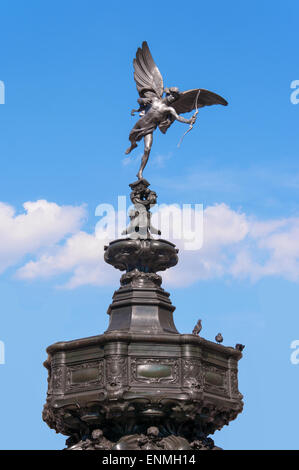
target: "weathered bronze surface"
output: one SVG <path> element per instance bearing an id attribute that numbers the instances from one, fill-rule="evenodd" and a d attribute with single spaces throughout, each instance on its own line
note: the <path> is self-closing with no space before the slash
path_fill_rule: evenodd
<path id="1" fill-rule="evenodd" d="M 178 261 L 177 250 L 173 244 L 164 240 L 153 239 L 151 234 L 149 208 L 144 197 L 146 215 L 143 235 L 138 232 L 139 222 L 135 223 L 134 228 L 140 236 L 134 239 L 128 238 L 113 241 L 105 249 L 105 261 L 124 272 L 121 278 L 121 286 L 115 293 L 107 312 L 110 318 L 108 329 L 104 334 L 72 341 L 56 343 L 48 348 L 48 358 L 45 364 L 49 372 L 49 388 L 43 418 L 52 429 L 71 437 L 66 441 L 69 449 L 218 449 L 208 436 L 234 419 L 243 409 L 242 396 L 238 389 L 238 362 L 242 355 L 240 348 L 227 347 L 206 340 L 198 335 L 202 327 L 200 319 L 192 334 L 179 334 L 173 320 L 174 307 L 169 298 L 169 294 L 161 287 L 162 279 L 157 273 L 175 265 Z M 136 189 L 133 184 L 133 200 Z"/>
<path id="2" fill-rule="evenodd" d="M 173 320 L 174 307 L 167 292 L 161 287 L 162 279 L 158 273 L 176 265 L 178 261 L 178 251 L 172 242 L 152 237 L 161 233 L 152 225 L 150 208 L 157 202 L 157 193 L 149 189 L 149 182 L 141 176 L 150 151 L 147 138 L 157 126 L 166 130 L 175 118 L 182 121 L 175 113 L 194 109 L 194 96 L 198 107 L 215 103 L 226 104 L 224 99 L 206 90 L 193 90 L 181 94 L 173 89 L 169 89 L 166 98 L 162 100 L 163 86 L 159 72 L 152 59 L 146 43 L 138 51 L 134 64 L 137 87 L 141 97 L 141 111 L 144 115 L 131 133 L 132 148 L 141 137 L 145 137 L 145 152 L 137 181 L 131 184 L 131 200 L 134 206 L 130 216 L 130 224 L 122 233 L 128 237 L 112 241 L 105 249 L 104 258 L 107 263 L 124 272 L 107 312 L 110 319 L 108 327 L 104 334 L 76 340 L 56 343 L 47 348 L 48 358 L 44 364 L 49 373 L 47 401 L 44 407 L 43 420 L 52 428 L 68 437 L 66 444 L 68 449 L 90 450 L 161 449 L 167 450 L 192 449 L 199 450 L 218 449 L 209 435 L 226 425 L 240 413 L 243 407 L 242 396 L 238 389 L 238 363 L 245 345 L 239 344 L 234 348 L 221 345 L 223 338 L 220 333 L 215 337 L 219 344 L 201 338 L 202 323 L 199 319 L 191 334 L 179 334 Z M 178 109 L 169 107 L 169 103 L 181 105 Z"/>
<path id="3" fill-rule="evenodd" d="M 105 249 L 104 260 L 121 271 L 126 271 L 121 278 L 121 287 L 114 293 L 113 300 L 108 309 L 110 320 L 107 332 L 116 331 L 127 331 L 151 334 L 156 333 L 178 333 L 173 322 L 173 312 L 175 308 L 170 301 L 168 293 L 161 287 L 162 277 L 156 273 L 176 265 L 178 261 L 178 251 L 173 243 L 161 239 L 157 240 L 152 237 L 152 232 L 157 234 L 158 230 L 152 228 L 150 208 L 156 203 L 156 193 L 150 190 L 148 181 L 143 179 L 129 185 L 132 190 L 130 198 L 134 205 L 133 214 L 130 225 L 125 231 L 131 237 L 113 241 Z"/>
<path id="4" fill-rule="evenodd" d="M 218 104 L 226 106 L 228 103 L 224 98 L 210 91 L 203 89 L 192 89 L 181 93 L 177 87 L 164 88 L 163 79 L 161 74 L 151 55 L 147 42 L 143 42 L 142 47 L 137 49 L 136 56 L 133 62 L 134 68 L 134 77 L 140 98 L 138 99 L 139 109 L 130 111 L 132 116 L 136 112 L 140 113 L 140 118 L 131 131 L 129 137 L 131 143 L 130 147 L 125 151 L 128 155 L 133 149 L 137 147 L 137 142 L 144 138 L 144 153 L 142 157 L 141 165 L 137 175 L 140 180 L 143 176 L 143 171 L 147 163 L 153 143 L 153 133 L 158 126 L 164 135 L 175 120 L 190 125 L 189 130 L 194 126 L 198 112 L 198 108 Z M 179 114 L 190 112 L 195 109 L 193 116 L 189 119 L 184 118 Z"/>
<path id="5" fill-rule="evenodd" d="M 191 443 L 207 440 L 209 434 L 229 423 L 243 410 L 242 396 L 239 392 L 237 378 L 237 364 L 242 355 L 240 351 L 233 348 L 222 346 L 190 334 L 169 334 L 165 333 L 145 334 L 114 331 L 102 335 L 73 341 L 57 343 L 48 348 L 49 357 L 45 364 L 49 371 L 49 386 L 47 403 L 42 416 L 49 426 L 59 432 L 72 437 L 70 443 L 75 444 L 90 437 L 95 429 L 101 429 L 106 437 L 113 445 L 115 449 L 140 448 L 136 436 L 145 434 L 148 427 L 155 425 L 158 429 L 160 439 L 170 437 L 167 448 L 179 449 L 184 441 L 184 448 L 192 448 Z"/>

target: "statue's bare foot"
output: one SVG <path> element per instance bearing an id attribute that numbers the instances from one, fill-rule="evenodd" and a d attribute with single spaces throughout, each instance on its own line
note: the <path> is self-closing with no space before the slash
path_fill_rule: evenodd
<path id="1" fill-rule="evenodd" d="M 132 143 L 131 145 L 125 152 L 126 155 L 130 153 L 131 151 L 137 147 L 137 144 L 136 143 Z"/>
<path id="2" fill-rule="evenodd" d="M 139 171 L 136 176 L 137 176 L 137 177 L 140 181 L 143 177 L 142 173 L 143 172 Z"/>

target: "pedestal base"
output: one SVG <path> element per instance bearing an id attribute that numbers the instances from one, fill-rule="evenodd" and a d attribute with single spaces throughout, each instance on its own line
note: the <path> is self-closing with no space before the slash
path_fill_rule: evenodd
<path id="1" fill-rule="evenodd" d="M 72 439 L 68 440 L 69 447 L 65 450 L 139 450 L 219 450 L 223 450 L 215 445 L 214 441 L 210 438 L 203 437 L 192 442 L 188 442 L 185 438 L 181 436 L 169 435 L 165 437 L 158 427 L 153 426 L 147 429 L 146 434 L 133 434 L 122 437 L 118 442 L 114 443 L 105 438 L 101 430 L 96 430 L 92 432 L 91 436 L 74 444 L 72 443 Z"/>
<path id="2" fill-rule="evenodd" d="M 238 392 L 237 373 L 237 364 L 242 355 L 240 351 L 214 343 L 194 335 L 168 334 L 150 336 L 145 334 L 112 332 L 102 335 L 68 342 L 56 343 L 48 348 L 49 357 L 45 364 L 49 371 L 49 389 L 43 417 L 50 427 L 61 433 L 71 437 L 72 445 L 91 438 L 93 431 L 101 430 L 107 442 L 116 448 L 127 448 L 132 445 L 142 447 L 148 428 L 154 427 L 158 428 L 156 443 L 167 446 L 188 445 L 197 442 L 206 442 L 208 435 L 221 428 L 235 418 L 243 410 L 242 395 Z"/>

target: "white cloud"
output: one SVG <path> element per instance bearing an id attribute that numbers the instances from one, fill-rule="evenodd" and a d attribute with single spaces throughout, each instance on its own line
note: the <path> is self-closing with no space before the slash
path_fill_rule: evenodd
<path id="1" fill-rule="evenodd" d="M 24 203 L 24 212 L 18 215 L 10 205 L 0 203 L 0 268 L 2 273 L 7 267 L 24 264 L 17 268 L 16 277 L 26 280 L 54 278 L 62 274 L 68 275 L 69 279 L 63 287 L 74 288 L 83 285 L 115 285 L 121 273 L 103 261 L 104 246 L 108 241 L 97 237 L 94 233 L 87 233 L 84 229 L 86 211 L 84 207 L 62 206 L 42 200 Z M 173 239 L 180 251 L 179 262 L 177 266 L 163 273 L 163 278 L 173 285 L 187 285 L 201 279 L 211 279 L 223 277 L 257 280 L 266 276 L 280 276 L 293 281 L 299 281 L 299 217 L 268 220 L 258 220 L 244 213 L 236 211 L 224 204 L 218 204 L 205 208 L 203 219 L 204 227 L 202 248 L 197 251 L 184 250 L 184 240 Z M 172 224 L 177 227 L 181 209 L 176 209 Z M 163 206 L 160 211 L 165 214 L 172 208 Z M 165 220 L 161 228 L 167 229 Z"/>
<path id="2" fill-rule="evenodd" d="M 47 249 L 64 239 L 68 235 L 77 232 L 86 217 L 86 210 L 83 205 L 79 207 L 67 206 L 62 206 L 42 200 L 32 202 L 27 202 L 23 204 L 24 212 L 17 215 L 14 208 L 7 204 L 0 202 L 0 272 L 22 260 L 24 256 L 37 254 L 43 249 Z"/>
<path id="3" fill-rule="evenodd" d="M 99 285 L 110 284 L 116 277 L 113 269 L 103 261 L 104 246 L 107 241 L 96 238 L 95 235 L 80 231 L 66 240 L 64 244 L 58 247 L 41 255 L 37 261 L 30 261 L 18 270 L 17 277 L 28 280 L 38 278 L 49 278 L 66 272 L 72 274 L 70 279 L 64 287 L 70 288 L 74 288 L 84 284 Z"/>
<path id="4" fill-rule="evenodd" d="M 249 224 L 245 214 L 234 211 L 224 204 L 215 204 L 217 205 L 207 207 L 204 211 L 203 218 L 203 244 L 201 249 L 197 251 L 190 251 L 184 250 L 184 244 L 183 240 L 176 241 L 181 253 L 177 268 L 166 272 L 164 277 L 171 283 L 177 285 L 187 285 L 201 279 L 208 279 L 221 277 L 229 273 L 234 250 L 246 239 L 249 231 Z"/>

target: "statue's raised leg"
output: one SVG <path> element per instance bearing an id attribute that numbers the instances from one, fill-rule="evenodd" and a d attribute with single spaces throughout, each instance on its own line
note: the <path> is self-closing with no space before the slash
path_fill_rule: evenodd
<path id="1" fill-rule="evenodd" d="M 133 141 L 130 146 L 125 152 L 126 155 L 130 153 L 131 151 L 137 147 L 137 143 L 134 141 Z"/>

